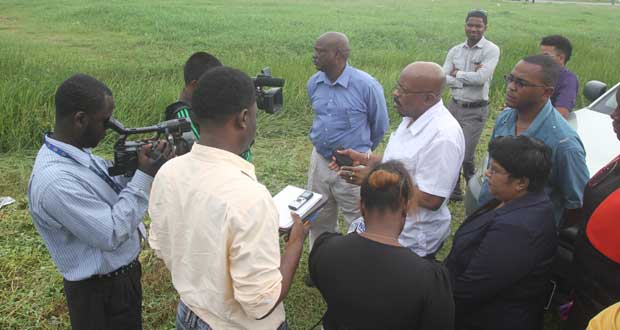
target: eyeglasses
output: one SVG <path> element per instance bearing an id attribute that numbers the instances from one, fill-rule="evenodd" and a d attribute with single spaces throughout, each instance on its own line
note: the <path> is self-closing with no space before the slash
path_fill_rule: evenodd
<path id="1" fill-rule="evenodd" d="M 504 79 L 507 85 L 514 82 L 515 84 L 518 88 L 531 87 L 548 87 L 544 85 L 539 85 L 533 84 L 525 80 L 518 78 L 515 77 L 511 74 L 504 76 Z"/>
<path id="2" fill-rule="evenodd" d="M 435 96 L 435 93 L 432 91 L 407 91 L 402 87 L 398 81 L 396 81 L 394 86 L 393 89 L 394 90 L 398 92 L 398 94 L 402 95 L 413 94 L 431 94 Z"/>
<path id="3" fill-rule="evenodd" d="M 487 168 L 487 171 L 490 176 L 501 175 L 508 175 L 509 173 L 504 171 L 500 171 L 495 168 L 491 167 Z"/>

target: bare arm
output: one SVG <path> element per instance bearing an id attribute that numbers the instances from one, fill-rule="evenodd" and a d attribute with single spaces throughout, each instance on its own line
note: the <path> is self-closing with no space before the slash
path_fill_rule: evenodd
<path id="1" fill-rule="evenodd" d="M 416 202 L 418 206 L 429 210 L 434 211 L 438 210 L 444 202 L 445 198 L 426 193 L 420 190 L 416 186 L 414 195 L 416 196 Z"/>

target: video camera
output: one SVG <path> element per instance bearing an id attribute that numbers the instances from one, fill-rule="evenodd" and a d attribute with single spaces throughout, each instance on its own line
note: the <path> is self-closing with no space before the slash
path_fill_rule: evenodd
<path id="1" fill-rule="evenodd" d="M 284 85 L 285 79 L 272 77 L 271 71 L 269 67 L 265 67 L 256 77 L 252 78 L 256 91 L 256 100 L 258 108 L 261 109 L 270 114 L 279 112 L 283 106 L 283 99 L 282 88 Z M 265 87 L 273 87 L 271 88 L 263 88 Z"/>
<path id="2" fill-rule="evenodd" d="M 133 176 L 138 166 L 138 151 L 145 145 L 152 144 L 153 148 L 148 152 L 148 156 L 154 160 L 164 162 L 163 156 L 158 151 L 154 150 L 162 134 L 163 134 L 168 142 L 178 148 L 188 148 L 186 141 L 182 138 L 182 134 L 191 130 L 191 125 L 189 121 L 183 118 L 168 120 L 151 126 L 136 128 L 126 128 L 116 119 L 110 118 L 106 126 L 121 135 L 114 146 L 114 165 L 108 168 L 108 175 L 113 176 L 124 175 L 128 177 Z M 146 140 L 127 141 L 128 135 L 150 133 L 155 131 L 158 135 L 154 138 Z"/>

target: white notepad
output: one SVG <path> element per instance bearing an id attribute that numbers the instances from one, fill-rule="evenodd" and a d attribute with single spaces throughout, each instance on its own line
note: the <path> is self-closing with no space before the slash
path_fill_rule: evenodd
<path id="1" fill-rule="evenodd" d="M 289 209 L 288 205 L 299 197 L 306 190 L 295 186 L 288 185 L 281 191 L 273 197 L 275 203 L 279 214 L 279 223 L 280 229 L 288 229 L 294 224 L 290 213 L 295 211 L 304 221 L 313 214 L 326 203 L 327 199 L 321 194 L 314 192 L 312 197 L 296 211 Z"/>

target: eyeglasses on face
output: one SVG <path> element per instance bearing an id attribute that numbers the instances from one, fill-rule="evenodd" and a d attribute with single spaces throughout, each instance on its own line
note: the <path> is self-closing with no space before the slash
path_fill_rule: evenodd
<path id="1" fill-rule="evenodd" d="M 512 75 L 513 74 L 509 74 L 504 76 L 504 81 L 505 81 L 507 85 L 514 82 L 515 84 L 518 88 L 531 87 L 541 87 L 543 88 L 548 86 L 542 85 L 537 85 L 529 82 L 523 79 L 517 78 Z"/>
<path id="2" fill-rule="evenodd" d="M 501 175 L 507 175 L 510 173 L 503 171 L 499 170 L 493 167 L 494 166 L 489 166 L 491 167 L 487 168 L 487 171 L 490 176 Z"/>
<path id="3" fill-rule="evenodd" d="M 399 95 L 416 94 L 430 94 L 434 95 L 436 94 L 432 91 L 408 91 L 403 88 L 397 80 L 394 85 L 393 90 L 397 91 Z"/>

